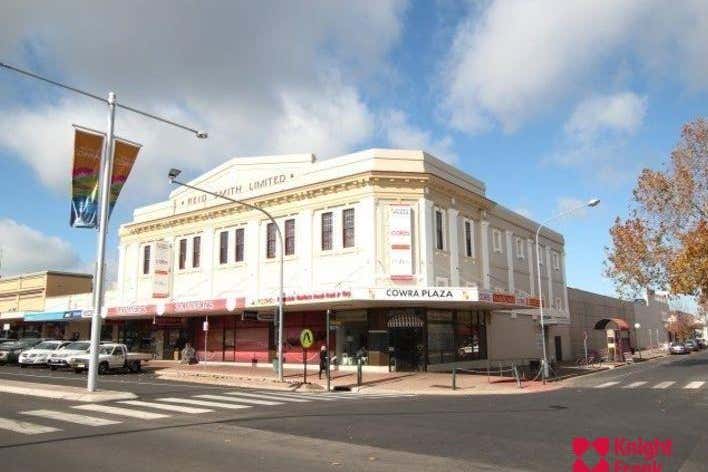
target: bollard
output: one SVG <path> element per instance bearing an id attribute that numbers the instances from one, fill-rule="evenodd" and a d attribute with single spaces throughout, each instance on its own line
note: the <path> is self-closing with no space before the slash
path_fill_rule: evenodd
<path id="1" fill-rule="evenodd" d="M 456 369 L 457 368 L 453 367 L 452 372 L 452 390 L 456 390 Z"/>
<path id="2" fill-rule="evenodd" d="M 361 358 L 357 358 L 357 386 L 361 386 L 362 382 L 362 360 Z"/>

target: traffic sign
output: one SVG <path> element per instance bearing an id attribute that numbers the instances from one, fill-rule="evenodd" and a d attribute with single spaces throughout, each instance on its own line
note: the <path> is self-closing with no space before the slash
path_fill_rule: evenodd
<path id="1" fill-rule="evenodd" d="M 313 344 L 314 342 L 314 336 L 311 330 L 309 329 L 303 329 L 300 335 L 300 342 L 303 348 L 306 349 L 310 348 Z"/>

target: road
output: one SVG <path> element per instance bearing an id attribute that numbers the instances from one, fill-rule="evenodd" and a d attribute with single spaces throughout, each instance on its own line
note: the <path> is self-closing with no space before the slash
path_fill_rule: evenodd
<path id="1" fill-rule="evenodd" d="M 3 471 L 148 470 L 156 472 L 203 470 L 215 471 L 306 470 L 310 471 L 413 470 L 495 470 L 570 471 L 575 457 L 570 444 L 574 437 L 670 439 L 673 445 L 670 457 L 660 457 L 664 471 L 703 471 L 708 469 L 708 351 L 687 356 L 676 356 L 578 378 L 563 389 L 552 392 L 523 395 L 415 396 L 368 396 L 360 394 L 287 394 L 161 381 L 150 374 L 105 376 L 100 379 L 105 388 L 136 392 L 140 405 L 111 402 L 95 407 L 69 402 L 0 394 L 0 454 Z M 1 367 L 0 378 L 82 386 L 86 378 L 65 372 Z M 590 466 L 599 457 L 592 451 L 583 457 Z M 17 428 L 18 422 L 26 428 L 20 432 L 7 429 Z"/>

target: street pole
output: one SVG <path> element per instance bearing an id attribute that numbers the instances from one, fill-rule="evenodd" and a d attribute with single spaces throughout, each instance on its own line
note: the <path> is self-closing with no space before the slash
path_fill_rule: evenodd
<path id="1" fill-rule="evenodd" d="M 105 146 L 101 166 L 101 172 L 99 186 L 99 222 L 97 246 L 97 258 L 94 282 L 93 305 L 90 346 L 90 358 L 88 372 L 87 390 L 95 393 L 97 381 L 100 337 L 101 337 L 101 325 L 102 321 L 101 314 L 103 310 L 104 294 L 105 248 L 108 219 L 113 161 L 113 146 L 116 94 L 111 91 L 108 95 L 108 120 Z"/>
<path id="2" fill-rule="evenodd" d="M 329 308 L 326 312 L 326 354 L 327 352 L 326 358 L 326 362 L 327 392 L 331 391 L 330 381 L 331 383 L 330 370 L 331 361 L 330 350 L 330 321 L 331 311 Z"/>
<path id="3" fill-rule="evenodd" d="M 540 262 L 539 238 L 540 230 L 551 221 L 571 213 L 587 206 L 594 207 L 598 205 L 600 201 L 599 199 L 592 199 L 585 204 L 574 207 L 551 217 L 540 224 L 537 229 L 535 235 L 536 263 L 537 270 L 538 290 L 540 303 L 539 303 L 542 349 L 542 378 L 544 385 L 546 379 L 549 375 L 549 368 L 547 358 L 547 353 L 545 335 L 545 325 L 543 307 L 543 292 L 541 283 Z M 552 281 L 550 277 L 548 283 L 550 288 Z"/>
<path id="4" fill-rule="evenodd" d="M 109 115 L 107 139 L 101 161 L 99 184 L 100 199 L 99 230 L 97 253 L 94 282 L 93 303 L 94 311 L 92 318 L 89 368 L 87 383 L 87 389 L 90 393 L 96 390 L 97 377 L 98 347 L 100 342 L 101 324 L 104 299 L 105 257 L 105 243 L 108 220 L 113 154 L 113 138 L 116 107 L 141 115 L 184 130 L 194 134 L 198 139 L 205 139 L 209 136 L 206 131 L 194 129 L 184 125 L 138 109 L 116 102 L 115 93 L 110 92 L 107 100 L 97 95 L 39 75 L 0 61 L 0 67 L 43 82 L 53 85 L 77 94 L 105 103 L 109 106 Z"/>
<path id="5" fill-rule="evenodd" d="M 204 189 L 179 181 L 175 178 L 182 172 L 177 169 L 171 169 L 168 175 L 171 183 L 184 187 L 238 204 L 257 211 L 265 215 L 274 226 L 279 242 L 280 249 L 279 278 L 278 309 L 278 348 L 277 352 L 278 360 L 278 378 L 279 382 L 283 382 L 284 378 L 283 369 L 283 338 L 284 304 L 284 251 L 285 253 L 284 239 L 281 230 L 274 217 L 266 210 L 258 206 Z"/>

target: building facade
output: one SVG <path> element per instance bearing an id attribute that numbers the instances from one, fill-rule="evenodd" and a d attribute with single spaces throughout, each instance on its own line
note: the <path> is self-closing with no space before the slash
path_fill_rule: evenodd
<path id="1" fill-rule="evenodd" d="M 56 297 L 70 297 L 76 294 L 91 293 L 93 276 L 86 274 L 52 271 L 39 272 L 17 275 L 0 279 L 0 323 L 2 323 L 3 335 L 7 337 L 53 337 L 64 338 L 67 333 L 80 332 L 84 323 L 80 323 L 81 313 L 77 312 L 68 316 L 64 313 L 47 314 L 47 302 Z"/>
<path id="2" fill-rule="evenodd" d="M 549 356 L 561 359 L 570 355 L 568 303 L 565 279 L 564 241 L 561 235 L 545 228 L 541 232 L 541 287 L 537 285 L 536 258 L 533 239 L 537 224 L 486 197 L 484 183 L 422 151 L 374 149 L 322 161 L 309 154 L 233 159 L 193 180 L 190 184 L 262 207 L 274 215 L 283 237 L 282 250 L 275 226 L 257 211 L 183 187 L 172 190 L 168 200 L 135 210 L 133 220 L 120 228 L 118 282 L 104 319 L 137 348 L 151 348 L 158 357 L 173 358 L 186 342 L 194 343 L 201 359 L 267 365 L 276 355 L 274 313 L 278 299 L 280 255 L 284 250 L 285 358 L 288 363 L 301 363 L 304 356 L 317 357 L 316 350 L 304 354 L 297 341 L 302 328 L 313 330 L 318 347 L 325 342 L 325 310 L 334 310 L 331 348 L 341 366 L 351 365 L 359 356 L 369 369 L 423 370 L 493 360 L 539 359 L 541 353 L 538 306 L 544 300 Z"/>

